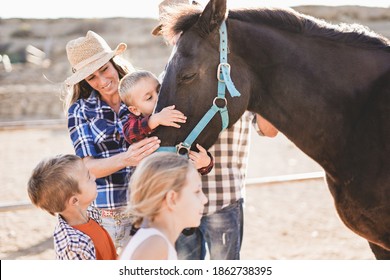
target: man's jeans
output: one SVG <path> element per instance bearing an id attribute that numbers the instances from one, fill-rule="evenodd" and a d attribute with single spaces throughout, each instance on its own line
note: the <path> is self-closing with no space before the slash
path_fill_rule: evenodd
<path id="1" fill-rule="evenodd" d="M 206 255 L 206 243 L 209 254 L 211 260 L 239 260 L 243 233 L 243 200 L 241 199 L 235 203 L 226 207 L 215 213 L 202 217 L 200 226 L 196 229 L 194 233 L 188 236 L 181 234 L 180 235 L 176 243 L 176 248 L 179 260 L 203 260 Z"/>

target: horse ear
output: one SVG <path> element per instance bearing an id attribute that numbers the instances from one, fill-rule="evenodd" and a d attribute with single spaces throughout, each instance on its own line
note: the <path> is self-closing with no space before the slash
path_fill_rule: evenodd
<path id="1" fill-rule="evenodd" d="M 226 0 L 210 0 L 209 2 L 200 16 L 197 25 L 199 29 L 207 34 L 211 33 L 213 31 L 220 26 L 223 21 L 225 20 L 227 12 L 227 9 Z"/>

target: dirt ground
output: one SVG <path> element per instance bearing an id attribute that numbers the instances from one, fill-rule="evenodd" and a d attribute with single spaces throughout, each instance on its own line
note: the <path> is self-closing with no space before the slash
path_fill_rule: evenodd
<path id="1" fill-rule="evenodd" d="M 357 236 L 345 227 L 336 214 L 330 193 L 322 179 L 282 183 L 251 184 L 247 186 L 246 193 L 244 237 L 242 251 L 242 259 L 257 259 L 280 260 L 284 259 L 315 260 L 374 259 L 366 241 Z M 65 127 L 54 129 L 34 129 L 7 131 L 0 131 L 0 165 L 0 181 L 4 183 L 1 190 L 0 203 L 21 202 L 27 201 L 26 184 L 31 171 L 41 158 L 61 153 L 73 153 Z M 57 219 L 39 209 L 32 208 L 27 210 L 0 212 L 0 260 L 54 259 L 52 233 Z M 252 132 L 252 143 L 249 164 L 248 177 L 253 178 L 321 171 L 320 167 L 299 150 L 281 134 L 273 139 L 262 138 Z"/>

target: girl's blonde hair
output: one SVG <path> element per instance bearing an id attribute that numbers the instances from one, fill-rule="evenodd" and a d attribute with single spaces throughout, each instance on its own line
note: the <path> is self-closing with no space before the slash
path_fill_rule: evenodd
<path id="1" fill-rule="evenodd" d="M 65 210 L 67 201 L 74 195 L 80 193 L 79 184 L 77 180 L 72 176 L 72 172 L 75 168 L 79 168 L 78 164 L 82 164 L 82 159 L 78 156 L 68 154 L 70 155 L 58 155 L 41 161 L 34 169 L 28 182 L 28 194 L 31 201 L 35 206 L 39 207 L 53 215 L 56 213 L 60 213 Z"/>
<path id="2" fill-rule="evenodd" d="M 131 100 L 132 98 L 130 92 L 134 85 L 142 79 L 144 78 L 148 78 L 156 80 L 158 83 L 158 79 L 152 72 L 144 70 L 140 70 L 130 73 L 126 74 L 120 81 L 118 89 L 119 94 L 122 101 L 128 106 L 132 105 Z"/>
<path id="3" fill-rule="evenodd" d="M 72 87 L 68 87 L 64 84 L 64 88 L 62 89 L 61 98 L 63 102 L 63 106 L 66 116 L 68 113 L 68 111 L 72 104 L 76 102 L 79 99 L 86 99 L 90 96 L 93 89 L 84 79 Z M 119 79 L 121 79 L 127 74 L 135 71 L 132 65 L 124 59 L 119 56 L 116 56 L 110 60 L 114 67 L 117 71 L 119 75 Z"/>
<path id="4" fill-rule="evenodd" d="M 144 159 L 137 167 L 130 180 L 130 202 L 128 210 L 135 218 L 134 223 L 135 227 L 140 227 L 144 219 L 147 219 L 152 222 L 156 216 L 160 211 L 166 194 L 171 190 L 179 193 L 186 184 L 187 182 L 187 174 L 190 168 L 195 168 L 188 159 L 175 153 L 163 152 L 157 152 Z"/>

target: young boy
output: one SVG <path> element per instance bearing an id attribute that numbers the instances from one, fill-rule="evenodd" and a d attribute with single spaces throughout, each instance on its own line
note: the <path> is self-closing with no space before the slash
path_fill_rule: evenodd
<path id="1" fill-rule="evenodd" d="M 56 258 L 61 260 L 90 259 L 117 259 L 117 255 L 115 247 L 108 233 L 100 224 L 101 218 L 100 213 L 97 209 L 90 206 L 91 202 L 96 198 L 97 194 L 96 178 L 90 173 L 80 157 L 73 155 L 59 155 L 57 156 L 43 160 L 35 167 L 28 182 L 28 194 L 32 202 L 35 206 L 39 207 L 53 215 L 58 214 L 58 223 L 56 226 L 54 234 L 54 243 Z"/>
<path id="2" fill-rule="evenodd" d="M 156 128 L 160 125 L 169 126 L 180 128 L 180 123 L 186 123 L 186 116 L 182 113 L 174 108 L 174 105 L 166 107 L 157 113 L 153 114 L 154 109 L 158 99 L 158 95 L 160 84 L 156 76 L 149 71 L 140 70 L 132 73 L 128 74 L 122 78 L 119 84 L 119 93 L 122 100 L 128 107 L 130 113 L 126 121 L 123 125 L 123 133 L 127 142 L 131 144 L 145 138 Z M 190 150 L 189 157 L 195 165 L 195 166 L 202 175 L 209 173 L 213 167 L 213 157 L 203 147 L 197 144 L 199 153 Z"/>

